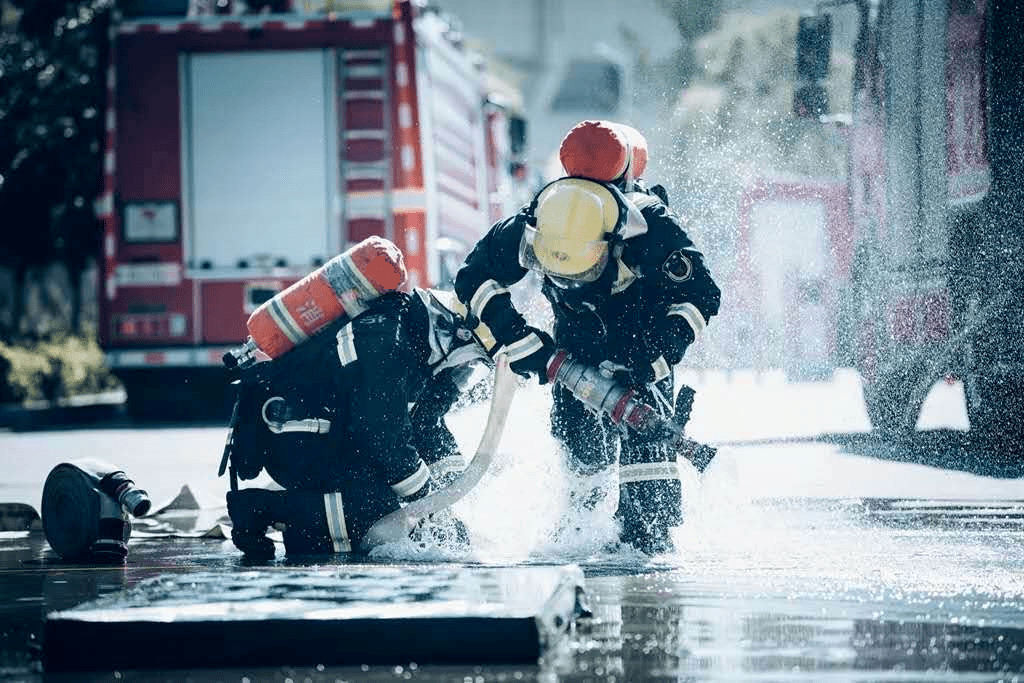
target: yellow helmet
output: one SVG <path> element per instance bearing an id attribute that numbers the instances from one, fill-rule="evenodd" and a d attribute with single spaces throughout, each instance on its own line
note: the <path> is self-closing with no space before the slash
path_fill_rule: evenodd
<path id="1" fill-rule="evenodd" d="M 563 278 L 575 282 L 592 282 L 598 278 L 606 265 L 609 255 L 609 237 L 615 233 L 619 225 L 622 212 L 619 201 L 606 185 L 583 178 L 563 178 L 550 183 L 537 196 L 533 214 L 537 223 L 526 227 L 520 249 L 520 262 L 524 267 L 539 271 L 554 278 Z"/>

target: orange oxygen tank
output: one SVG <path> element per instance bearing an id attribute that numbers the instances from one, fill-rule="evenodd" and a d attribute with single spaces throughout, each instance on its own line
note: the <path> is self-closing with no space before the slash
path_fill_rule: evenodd
<path id="1" fill-rule="evenodd" d="M 385 292 L 397 290 L 406 283 L 407 273 L 401 251 L 389 240 L 372 235 L 330 260 L 321 267 L 260 305 L 248 318 L 247 327 L 250 337 L 242 348 L 228 353 L 235 358 L 233 363 L 225 356 L 225 362 L 230 365 L 248 365 L 254 358 L 257 349 L 273 359 L 281 356 L 341 316 L 355 317 L 366 310 L 368 303 Z"/>

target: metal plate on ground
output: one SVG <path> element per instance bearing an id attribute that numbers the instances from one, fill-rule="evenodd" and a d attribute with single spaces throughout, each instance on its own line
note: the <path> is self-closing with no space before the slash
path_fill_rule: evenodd
<path id="1" fill-rule="evenodd" d="M 564 636 L 579 612 L 583 589 L 583 572 L 576 566 L 526 567 L 361 566 L 314 569 L 262 569 L 239 572 L 207 572 L 159 575 L 131 589 L 47 616 L 44 633 L 44 667 L 50 671 L 336 664 L 433 663 L 532 663 Z"/>

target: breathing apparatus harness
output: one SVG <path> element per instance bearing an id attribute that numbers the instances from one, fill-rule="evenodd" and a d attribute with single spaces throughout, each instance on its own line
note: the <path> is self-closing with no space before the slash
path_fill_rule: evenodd
<path id="1" fill-rule="evenodd" d="M 238 479 L 252 479 L 260 473 L 265 454 L 270 445 L 260 446 L 254 443 L 240 445 L 239 441 L 252 435 L 240 434 L 239 421 L 246 420 L 245 430 L 260 429 L 263 424 L 272 435 L 303 433 L 328 436 L 332 427 L 331 420 L 321 415 L 298 415 L 285 397 L 272 389 L 266 400 L 253 402 L 245 394 L 260 386 L 272 387 L 276 377 L 286 374 L 279 367 L 280 362 L 286 362 L 302 349 L 302 344 L 279 358 L 268 361 L 241 364 L 233 354 L 225 355 L 225 363 L 236 376 L 232 383 L 236 389 L 237 395 L 217 476 L 228 473 L 231 490 L 238 490 Z M 414 332 L 418 344 L 421 338 L 426 340 L 426 363 L 432 378 L 446 373 L 460 390 L 470 387 L 486 375 L 494 362 L 486 351 L 495 344 L 488 328 L 470 315 L 451 292 L 415 288 L 402 304 L 404 317 L 411 306 L 421 306 L 420 324 Z M 255 421 L 249 413 L 255 412 L 259 416 Z"/>

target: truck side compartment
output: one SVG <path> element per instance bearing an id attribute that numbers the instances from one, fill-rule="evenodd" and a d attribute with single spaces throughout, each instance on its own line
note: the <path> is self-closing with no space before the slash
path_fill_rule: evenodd
<path id="1" fill-rule="evenodd" d="M 855 357 L 864 382 L 866 404 L 875 430 L 891 436 L 906 436 L 915 430 L 920 409 L 933 383 L 948 377 L 963 379 L 971 431 L 998 453 L 1020 453 L 1024 355 L 1024 317 L 1019 302 L 1024 291 L 1022 185 L 1024 178 L 1024 79 L 1020 66 L 1024 59 L 1020 38 L 1024 24 L 1014 3 L 1003 0 L 951 0 L 937 4 L 918 0 L 859 0 L 860 32 L 857 40 L 850 153 L 850 196 L 854 238 L 850 309 L 856 311 Z"/>

